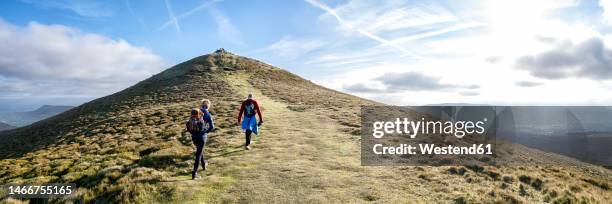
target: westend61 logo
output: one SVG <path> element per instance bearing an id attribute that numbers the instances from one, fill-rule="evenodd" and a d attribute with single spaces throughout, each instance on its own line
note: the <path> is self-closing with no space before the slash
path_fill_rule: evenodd
<path id="1" fill-rule="evenodd" d="M 495 128 L 491 128 L 495 125 L 495 109 L 490 107 L 469 108 L 455 107 L 409 107 L 387 106 L 364 106 L 362 110 L 362 165 L 461 165 L 473 160 L 492 160 L 481 158 L 494 156 L 495 149 Z"/>

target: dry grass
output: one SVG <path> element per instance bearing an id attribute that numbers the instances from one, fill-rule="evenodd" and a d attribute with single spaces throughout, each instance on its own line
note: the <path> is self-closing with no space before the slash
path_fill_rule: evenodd
<path id="1" fill-rule="evenodd" d="M 357 203 L 372 202 L 395 203 L 437 203 L 441 202 L 470 203 L 478 202 L 519 203 L 547 202 L 554 203 L 605 203 L 612 199 L 610 171 L 574 161 L 569 162 L 537 151 L 517 148 L 513 158 L 534 162 L 531 166 L 482 166 L 476 165 L 453 167 L 365 167 L 360 165 L 359 122 L 359 106 L 376 103 L 320 87 L 289 73 L 259 62 L 226 53 L 198 57 L 165 71 L 122 92 L 86 104 L 72 111 L 27 127 L 4 133 L 0 149 L 0 183 L 24 183 L 75 182 L 79 187 L 74 196 L 48 201 L 52 202 L 191 203 L 228 203 L 241 202 L 264 203 Z M 189 134 L 182 131 L 182 124 L 191 108 L 204 96 L 213 100 L 212 111 L 219 129 L 210 136 L 206 151 L 210 166 L 202 180 L 190 181 L 193 148 Z M 236 111 L 240 101 L 247 92 L 253 92 L 264 108 L 266 121 L 250 152 L 243 150 L 244 137 L 235 124 Z M 541 165 L 552 161 L 562 161 L 554 165 Z M 21 202 L 13 199 L 4 199 L 6 203 Z"/>

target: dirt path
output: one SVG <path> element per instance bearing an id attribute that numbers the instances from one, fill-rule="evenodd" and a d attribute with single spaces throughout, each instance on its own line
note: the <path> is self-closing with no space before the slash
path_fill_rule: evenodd
<path id="1" fill-rule="evenodd" d="M 386 201 L 411 197 L 406 195 L 390 194 L 391 190 L 385 185 L 385 180 L 394 180 L 383 168 L 366 168 L 360 166 L 359 145 L 356 137 L 340 131 L 337 123 L 329 118 L 316 115 L 310 112 L 297 112 L 289 110 L 286 104 L 275 101 L 265 96 L 247 82 L 248 76 L 243 74 L 228 75 L 228 79 L 239 94 L 244 95 L 251 92 L 263 107 L 265 123 L 262 127 L 260 135 L 255 138 L 252 151 L 243 151 L 244 135 L 232 135 L 232 152 L 222 156 L 211 154 L 211 168 L 203 182 L 210 181 L 219 183 L 225 179 L 230 184 L 224 185 L 217 185 L 219 192 L 213 197 L 205 197 L 210 202 L 288 203 L 298 203 L 361 202 L 369 200 L 379 200 L 383 193 Z"/>
<path id="2" fill-rule="evenodd" d="M 265 110 L 264 115 L 265 122 L 261 129 L 261 134 L 254 139 L 253 149 L 248 151 L 243 148 L 244 134 L 228 135 L 231 145 L 222 152 L 207 152 L 210 164 L 205 177 L 200 180 L 192 181 L 187 178 L 175 178 L 181 180 L 177 190 L 185 198 L 180 201 L 196 203 L 239 203 L 360 203 L 368 201 L 409 202 L 426 193 L 426 184 L 414 174 L 409 173 L 412 169 L 405 169 L 386 167 L 362 167 L 360 164 L 359 139 L 339 130 L 340 126 L 332 119 L 309 112 L 298 112 L 289 110 L 286 104 L 275 101 L 265 96 L 247 82 L 248 75 L 242 74 L 228 75 L 228 80 L 233 84 L 235 91 L 244 96 L 251 92 Z"/>
<path id="3" fill-rule="evenodd" d="M 352 198 L 352 195 L 341 195 L 348 193 L 342 189 L 354 184 L 354 178 L 347 171 L 359 172 L 359 161 L 353 156 L 359 153 L 355 142 L 346 139 L 346 135 L 338 130 L 334 121 L 306 112 L 297 112 L 287 109 L 287 105 L 270 99 L 248 84 L 245 75 L 235 75 L 230 79 L 235 85 L 236 91 L 243 95 L 252 92 L 265 109 L 264 118 L 266 122 L 262 129 L 262 133 L 253 146 L 253 150 L 248 152 L 236 163 L 248 166 L 256 164 L 255 168 L 239 172 L 239 181 L 219 200 L 223 201 L 276 202 L 290 203 L 301 202 L 324 202 L 342 198 Z"/>

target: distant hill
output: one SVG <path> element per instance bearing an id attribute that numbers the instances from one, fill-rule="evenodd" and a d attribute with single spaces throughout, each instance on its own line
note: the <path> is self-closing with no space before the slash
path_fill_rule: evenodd
<path id="1" fill-rule="evenodd" d="M 435 104 L 422 107 L 414 107 L 418 112 L 429 113 L 440 113 L 439 107 L 451 107 L 458 106 L 471 107 L 476 106 L 495 107 L 499 118 L 503 110 L 505 117 L 511 116 L 503 125 L 499 124 L 496 126 L 500 128 L 496 134 L 501 138 L 530 147 L 561 154 L 599 165 L 608 166 L 612 166 L 612 151 L 607 151 L 612 145 L 612 123 L 609 122 L 612 117 L 612 108 L 604 106 L 496 106 L 476 104 L 456 103 L 447 103 L 443 104 Z"/>
<path id="2" fill-rule="evenodd" d="M 0 131 L 8 130 L 11 129 L 16 128 L 8 124 L 1 122 L 0 123 Z"/>
<path id="3" fill-rule="evenodd" d="M 441 103 L 437 104 L 428 104 L 423 106 L 490 106 L 492 105 L 482 104 L 465 103 Z"/>
<path id="4" fill-rule="evenodd" d="M 19 127 L 27 125 L 45 119 L 63 112 L 75 107 L 73 106 L 68 106 L 48 105 L 44 105 L 33 111 L 18 112 L 0 113 L 0 121 Z"/>
<path id="5" fill-rule="evenodd" d="M 582 203 L 606 203 L 612 199 L 612 174 L 610 170 L 562 156 L 519 146 L 509 153 L 513 160 L 521 161 L 523 165 L 481 165 L 433 167 L 429 166 L 375 167 L 361 166 L 360 157 L 361 106 L 383 104 L 322 87 L 287 71 L 256 60 L 236 55 L 221 49 L 179 64 L 119 92 L 92 101 L 52 117 L 34 123 L 28 126 L 0 132 L 0 183 L 75 183 L 78 187 L 73 196 L 51 199 L 50 203 L 367 203 Z M 203 97 L 212 100 L 211 111 L 218 129 L 209 135 L 205 152 L 210 165 L 200 180 L 190 181 L 194 148 L 189 134 L 183 130 L 191 108 L 197 107 Z M 240 102 L 251 92 L 262 107 L 265 121 L 251 151 L 244 150 L 244 136 L 235 123 Z"/>

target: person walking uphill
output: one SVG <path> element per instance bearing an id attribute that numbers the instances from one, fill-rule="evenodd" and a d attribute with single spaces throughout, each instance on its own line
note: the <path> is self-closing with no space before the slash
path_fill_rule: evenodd
<path id="1" fill-rule="evenodd" d="M 245 148 L 250 151 L 251 133 L 258 134 L 258 128 L 263 122 L 262 115 L 258 104 L 256 100 L 254 100 L 252 94 L 248 94 L 248 96 L 246 100 L 242 102 L 239 112 L 238 119 L 238 124 L 240 124 L 242 119 L 242 128 L 245 133 L 245 140 L 246 138 Z M 258 115 L 260 120 L 258 124 L 256 116 L 256 114 Z"/>
<path id="2" fill-rule="evenodd" d="M 202 113 L 202 119 L 205 121 L 210 121 L 211 127 L 210 131 L 214 131 L 214 121 L 212 120 L 212 116 L 209 111 L 209 106 L 211 105 L 210 100 L 206 99 L 204 99 L 201 101 L 201 105 L 200 110 Z"/>
<path id="3" fill-rule="evenodd" d="M 196 108 L 191 111 L 191 115 L 189 119 L 186 124 L 186 129 L 191 133 L 193 142 L 196 147 L 194 167 L 192 174 L 192 179 L 200 179 L 197 173 L 200 163 L 205 171 L 206 170 L 207 164 L 204 154 L 204 147 L 207 140 L 208 134 L 210 132 L 214 129 L 214 125 L 213 120 L 208 111 L 204 112 Z"/>

